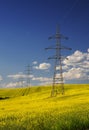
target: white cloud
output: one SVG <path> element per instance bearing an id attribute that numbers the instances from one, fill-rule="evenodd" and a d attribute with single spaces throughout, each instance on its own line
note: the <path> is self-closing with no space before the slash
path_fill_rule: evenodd
<path id="1" fill-rule="evenodd" d="M 3 79 L 1 75 L 0 76 L 0 81 L 4 80 Z"/>
<path id="2" fill-rule="evenodd" d="M 52 84 L 52 80 L 51 82 L 40 82 L 39 85 L 42 86 L 47 86 Z"/>
<path id="3" fill-rule="evenodd" d="M 12 88 L 19 87 L 19 83 L 17 82 L 11 82 L 7 83 L 2 83 L 1 86 L 3 88 Z"/>
<path id="4" fill-rule="evenodd" d="M 67 57 L 68 59 L 67 61 L 66 58 L 63 62 L 64 64 L 69 65 L 75 65 L 75 63 L 79 63 L 87 59 L 88 54 L 87 53 L 83 53 L 77 50 L 78 51 L 73 52 L 75 53 Z"/>
<path id="5" fill-rule="evenodd" d="M 5 85 L 6 88 L 13 88 L 19 86 L 18 82 L 15 83 L 11 82 Z"/>
<path id="6" fill-rule="evenodd" d="M 69 66 L 73 66 L 71 67 L 81 65 L 85 66 L 86 64 L 86 67 L 89 63 L 89 54 L 87 53 L 83 53 L 79 51 L 75 51 L 74 54 L 73 54 L 69 56 L 68 55 L 68 60 L 64 60 L 63 63 L 64 65 Z"/>
<path id="7" fill-rule="evenodd" d="M 47 82 L 50 81 L 48 82 L 52 81 L 52 78 L 42 77 L 33 77 L 32 80 L 34 80 L 42 82 L 45 81 L 43 82 Z"/>
<path id="8" fill-rule="evenodd" d="M 89 52 L 87 53 L 87 60 L 89 60 Z M 89 51 L 89 50 L 88 50 Z"/>
<path id="9" fill-rule="evenodd" d="M 40 66 L 34 66 L 35 69 L 42 70 L 46 70 L 50 68 L 51 66 L 51 64 L 47 63 L 42 63 L 40 64 L 38 65 Z"/>
<path id="10" fill-rule="evenodd" d="M 25 81 L 21 82 L 11 82 L 4 85 L 6 89 L 7 88 L 14 88 L 19 87 L 23 87 L 25 83 Z"/>
<path id="11" fill-rule="evenodd" d="M 39 62 L 35 61 L 31 64 L 35 65 Z"/>
<path id="12" fill-rule="evenodd" d="M 32 75 L 28 75 L 24 74 L 21 72 L 20 72 L 17 74 L 9 75 L 6 77 L 14 79 L 18 79 L 23 78 L 21 79 L 26 78 L 32 78 L 34 76 Z"/>
<path id="13" fill-rule="evenodd" d="M 84 69 L 80 68 L 72 68 L 68 71 L 63 73 L 63 75 L 66 81 L 67 80 L 75 79 L 78 80 L 76 79 L 81 80 L 88 79 L 88 75 L 87 75 L 85 71 L 84 73 Z"/>
<path id="14" fill-rule="evenodd" d="M 89 47 L 87 51 L 89 52 Z"/>
<path id="15" fill-rule="evenodd" d="M 73 79 L 80 80 L 88 80 L 89 78 L 89 53 L 88 52 L 84 53 L 83 53 L 79 51 L 75 51 L 74 54 L 70 55 L 69 57 L 68 55 L 68 60 L 64 60 L 63 63 L 64 64 L 63 67 L 64 73 L 63 73 L 65 80 L 69 80 Z"/>
<path id="16" fill-rule="evenodd" d="M 67 67 L 69 66 L 66 65 L 62 66 L 62 68 L 63 70 L 67 70 L 69 68 Z M 57 65 L 56 70 L 60 70 L 60 66 L 58 66 Z"/>

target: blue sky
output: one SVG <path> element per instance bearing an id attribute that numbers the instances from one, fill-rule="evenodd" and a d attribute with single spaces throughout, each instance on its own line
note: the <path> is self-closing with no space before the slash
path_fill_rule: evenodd
<path id="1" fill-rule="evenodd" d="M 72 57 L 71 59 L 75 58 L 76 63 L 74 64 L 77 66 L 73 66 L 70 59 L 69 61 L 71 65 L 71 68 L 68 68 L 67 74 L 63 73 L 65 74 L 65 82 L 70 83 L 89 83 L 89 69 L 88 65 L 89 61 L 89 49 L 88 51 L 89 45 L 89 0 L 7 0 L 0 0 L 0 68 L 1 86 L 12 86 L 16 84 L 20 77 L 26 78 L 25 72 L 27 64 L 33 65 L 32 70 L 31 81 L 32 79 L 32 85 L 34 85 L 41 84 L 45 82 L 51 81 L 52 75 L 53 74 L 52 69 L 53 65 L 53 61 L 48 61 L 47 58 L 52 55 L 53 55 L 53 51 L 49 52 L 45 52 L 44 48 L 45 48 L 54 44 L 55 44 L 55 41 L 49 41 L 48 38 L 51 35 L 55 34 L 56 30 L 56 25 L 59 24 L 60 26 L 61 33 L 69 37 L 69 41 L 62 41 L 63 46 L 64 45 L 72 48 L 72 51 L 68 52 L 63 52 L 64 55 Z M 68 72 L 70 72 L 69 76 L 73 73 L 75 72 L 81 75 L 84 71 L 85 73 L 86 77 L 78 77 L 78 75 L 74 77 L 74 78 L 70 80 L 70 78 L 66 80 L 66 79 Z M 76 57 L 79 57 L 80 59 L 76 61 Z M 83 66 L 87 66 L 85 71 Z M 82 64 L 78 66 L 77 62 Z M 67 66 L 67 63 L 65 63 L 64 66 Z"/>

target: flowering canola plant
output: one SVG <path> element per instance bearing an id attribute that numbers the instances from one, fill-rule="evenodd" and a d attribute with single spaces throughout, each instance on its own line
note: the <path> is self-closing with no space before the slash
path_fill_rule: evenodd
<path id="1" fill-rule="evenodd" d="M 8 98 L 4 98 L 1 100 L 0 101 L 0 130 L 84 130 L 89 128 L 89 86 L 88 84 L 80 85 L 72 85 L 67 84 L 66 86 L 65 84 L 65 94 L 63 95 L 60 94 L 55 97 L 52 97 L 50 96 L 51 88 L 50 86 L 43 87 L 41 86 L 29 88 L 7 89 L 1 89 L 0 92 L 0 96 L 5 97 L 10 97 Z M 25 93 L 26 91 L 27 93 L 27 94 Z"/>

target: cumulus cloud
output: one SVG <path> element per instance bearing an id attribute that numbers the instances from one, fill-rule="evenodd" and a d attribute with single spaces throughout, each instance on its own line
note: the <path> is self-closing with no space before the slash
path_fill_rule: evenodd
<path id="1" fill-rule="evenodd" d="M 51 66 L 51 64 L 47 63 L 42 63 L 37 66 L 34 66 L 35 69 L 42 70 L 46 70 L 50 68 Z"/>
<path id="2" fill-rule="evenodd" d="M 82 80 L 87 79 L 89 78 L 87 74 L 85 73 L 87 72 L 83 72 L 85 71 L 81 68 L 72 68 L 70 69 L 66 72 L 63 73 L 65 79 L 68 80 L 74 79 L 78 80 L 76 79 L 80 80 L 84 79 Z"/>
<path id="3" fill-rule="evenodd" d="M 1 75 L 0 76 L 0 81 L 4 80 L 3 79 Z"/>
<path id="4" fill-rule="evenodd" d="M 35 61 L 31 64 L 35 65 L 39 62 Z"/>
<path id="5" fill-rule="evenodd" d="M 89 47 L 87 51 L 88 51 L 89 54 Z"/>
<path id="6" fill-rule="evenodd" d="M 42 82 L 44 81 L 45 82 L 51 82 L 52 80 L 52 78 L 42 77 L 33 77 L 32 80 L 34 80 Z"/>
<path id="7" fill-rule="evenodd" d="M 14 83 L 15 82 L 11 82 L 5 85 L 6 88 L 13 88 L 19 86 L 18 82 Z"/>
<path id="8" fill-rule="evenodd" d="M 34 76 L 32 75 L 28 75 L 24 74 L 21 72 L 20 72 L 17 74 L 9 75 L 6 77 L 14 79 L 27 78 L 32 78 Z"/>
<path id="9" fill-rule="evenodd" d="M 89 78 L 89 51 L 88 53 L 89 49 L 88 48 L 88 51 L 84 53 L 80 51 L 78 51 L 78 50 L 73 53 L 72 55 L 68 56 L 68 60 L 64 60 L 63 62 L 64 66 L 63 64 L 63 71 L 64 69 L 63 75 L 66 81 L 67 80 L 75 79 L 78 80 L 88 80 Z"/>
<path id="10" fill-rule="evenodd" d="M 76 65 L 76 63 L 79 63 L 87 59 L 88 54 L 87 53 L 83 53 L 77 50 L 78 51 L 73 52 L 75 53 L 67 57 L 68 59 L 67 61 L 66 58 L 63 62 L 64 64 L 69 65 Z"/>
<path id="11" fill-rule="evenodd" d="M 19 86 L 18 82 L 10 82 L 8 83 L 4 83 L 0 84 L 0 87 L 3 88 L 12 88 L 19 87 Z"/>
<path id="12" fill-rule="evenodd" d="M 23 86 L 25 83 L 25 81 L 22 81 L 18 82 L 10 82 L 6 84 L 4 84 L 5 88 L 12 88 L 23 87 Z"/>

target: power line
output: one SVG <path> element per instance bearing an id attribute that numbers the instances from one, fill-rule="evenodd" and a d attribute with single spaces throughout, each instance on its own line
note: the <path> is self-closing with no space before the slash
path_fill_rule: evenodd
<path id="1" fill-rule="evenodd" d="M 56 41 L 56 45 L 53 47 L 44 48 L 47 50 L 50 49 L 54 49 L 56 51 L 54 56 L 47 58 L 50 59 L 55 59 L 54 71 L 53 78 L 53 83 L 52 87 L 51 96 L 56 96 L 59 92 L 59 87 L 62 94 L 64 94 L 64 89 L 63 74 L 62 65 L 62 61 L 64 58 L 61 54 L 61 50 L 64 49 L 70 50 L 72 49 L 61 45 L 61 39 L 66 39 L 67 41 L 68 37 L 66 37 L 61 34 L 60 33 L 59 27 L 57 24 L 56 34 L 52 36 L 51 36 L 47 39 L 55 39 Z"/>
<path id="2" fill-rule="evenodd" d="M 80 0 L 74 0 L 74 1 L 71 6 L 70 9 L 69 7 L 67 11 L 66 9 L 66 12 L 64 16 L 62 18 L 62 22 L 66 22 L 66 21 L 68 18 L 68 16 L 69 18 L 71 14 L 74 9 L 75 9 L 76 5 L 78 5 L 79 1 Z"/>

